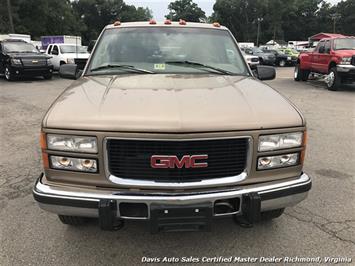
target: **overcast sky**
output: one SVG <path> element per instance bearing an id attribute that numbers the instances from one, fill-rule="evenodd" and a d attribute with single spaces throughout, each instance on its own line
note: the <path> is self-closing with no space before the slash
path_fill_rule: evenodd
<path id="1" fill-rule="evenodd" d="M 125 0 L 126 4 L 131 4 L 137 6 L 147 7 L 153 11 L 153 16 L 156 20 L 160 21 L 165 19 L 164 15 L 168 14 L 168 10 L 167 7 L 169 3 L 174 0 Z M 204 11 L 208 17 L 212 14 L 213 10 L 213 6 L 215 2 L 215 0 L 192 0 Z M 338 2 L 341 0 L 327 0 L 333 4 Z"/>

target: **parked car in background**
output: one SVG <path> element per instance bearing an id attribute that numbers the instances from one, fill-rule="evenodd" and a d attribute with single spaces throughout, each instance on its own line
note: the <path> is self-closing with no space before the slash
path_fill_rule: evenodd
<path id="1" fill-rule="evenodd" d="M 278 49 L 278 50 L 284 53 L 289 56 L 293 57 L 294 58 L 298 58 L 298 57 L 300 53 L 296 50 L 292 48 L 282 48 Z"/>
<path id="2" fill-rule="evenodd" d="M 49 56 L 42 54 L 30 43 L 25 42 L 24 40 L 9 39 L 7 40 L 0 41 L 0 74 L 4 75 L 6 79 L 10 81 L 22 76 L 28 76 L 33 77 L 38 76 L 42 76 L 46 79 L 52 79 L 53 66 L 50 60 Z"/>
<path id="3" fill-rule="evenodd" d="M 257 56 L 246 54 L 243 50 L 242 53 L 248 64 L 252 69 L 254 69 L 260 64 L 259 57 Z"/>
<path id="4" fill-rule="evenodd" d="M 47 47 L 46 54 L 52 57 L 50 60 L 53 65 L 54 69 L 55 70 L 59 70 L 60 66 L 63 64 L 71 63 L 75 63 L 76 58 L 77 59 L 82 59 L 86 62 L 90 55 L 87 51 L 87 48 L 70 44 L 51 44 Z"/>
<path id="5" fill-rule="evenodd" d="M 251 55 L 258 56 L 260 64 L 265 65 L 275 65 L 276 59 L 275 55 L 272 53 L 268 52 L 264 52 L 264 51 L 257 47 L 254 47 L 250 48 L 244 48 L 244 52 L 249 55 Z"/>
<path id="6" fill-rule="evenodd" d="M 342 83 L 350 82 L 351 83 L 355 82 L 355 37 L 342 37 L 338 38 L 327 38 L 320 41 L 315 49 L 311 52 L 307 52 L 300 54 L 297 64 L 295 68 L 294 77 L 295 81 L 306 81 L 311 73 L 324 76 L 327 88 L 334 91 L 340 87 Z"/>
<path id="7" fill-rule="evenodd" d="M 275 55 L 275 64 L 281 67 L 288 66 L 286 65 L 291 65 L 291 66 L 295 65 L 297 61 L 297 57 L 291 56 L 286 54 L 279 50 L 273 49 L 263 49 L 264 53 L 265 52 L 271 53 Z"/>

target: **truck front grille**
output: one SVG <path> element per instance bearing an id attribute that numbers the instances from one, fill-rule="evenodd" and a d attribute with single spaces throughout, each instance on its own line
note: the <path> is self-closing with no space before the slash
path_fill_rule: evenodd
<path id="1" fill-rule="evenodd" d="M 188 182 L 214 178 L 220 178 L 240 175 L 246 168 L 249 138 L 232 138 L 230 139 L 196 140 L 183 141 L 143 140 L 111 139 L 107 139 L 108 169 L 111 174 L 117 177 L 123 178 L 147 180 L 165 182 Z M 208 155 L 207 161 L 208 166 L 204 168 L 152 168 L 151 163 L 151 155 L 169 155 L 176 156 L 180 159 L 185 155 Z"/>
<path id="2" fill-rule="evenodd" d="M 47 60 L 45 59 L 22 59 L 22 63 L 24 67 L 42 67 L 47 65 Z"/>

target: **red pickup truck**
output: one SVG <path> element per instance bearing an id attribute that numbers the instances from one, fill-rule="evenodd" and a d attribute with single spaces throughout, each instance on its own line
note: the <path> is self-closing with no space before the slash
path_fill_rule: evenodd
<path id="1" fill-rule="evenodd" d="M 351 37 L 343 36 L 345 37 L 331 38 L 326 38 L 321 40 L 313 51 L 300 54 L 295 68 L 294 75 L 295 81 L 307 81 L 309 74 L 314 73 L 324 75 L 327 87 L 330 90 L 337 90 L 343 82 L 355 82 L 355 37 Z"/>

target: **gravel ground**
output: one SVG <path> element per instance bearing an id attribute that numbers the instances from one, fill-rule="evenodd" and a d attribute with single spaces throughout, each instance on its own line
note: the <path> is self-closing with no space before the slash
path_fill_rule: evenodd
<path id="1" fill-rule="evenodd" d="M 38 208 L 31 194 L 31 190 L 35 180 L 41 171 L 40 151 L 38 138 L 41 119 L 51 103 L 71 81 L 55 77 L 52 81 L 33 80 L 10 82 L 0 78 L 0 235 L 0 265 L 140 265 L 143 257 L 176 258 L 182 263 L 182 257 L 194 257 L 201 261 L 203 257 L 256 257 L 260 264 L 260 257 L 320 257 L 325 264 L 324 257 L 352 257 L 355 249 L 355 206 L 354 191 L 355 165 L 353 157 L 355 153 L 355 86 L 347 86 L 339 92 L 327 91 L 321 81 L 293 82 L 293 68 L 278 68 L 277 79 L 267 82 L 290 99 L 300 108 L 307 118 L 309 139 L 305 167 L 305 171 L 313 177 L 313 187 L 307 200 L 295 207 L 287 209 L 284 215 L 272 222 L 258 224 L 249 229 L 240 228 L 229 219 L 215 221 L 211 232 L 177 233 L 164 233 L 151 235 L 144 223 L 128 222 L 122 230 L 115 232 L 101 231 L 95 222 L 79 228 L 72 228 L 60 223 L 56 216 L 45 212 Z"/>

